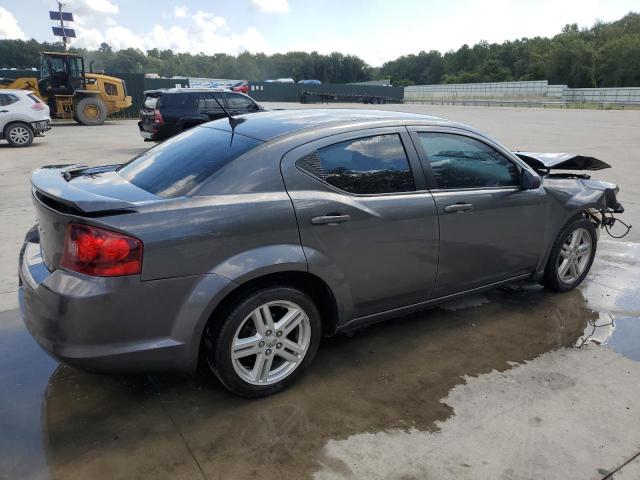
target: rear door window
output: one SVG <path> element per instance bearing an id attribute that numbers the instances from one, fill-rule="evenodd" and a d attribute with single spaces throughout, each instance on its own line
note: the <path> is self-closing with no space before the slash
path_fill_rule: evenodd
<path id="1" fill-rule="evenodd" d="M 19 97 L 13 94 L 0 94 L 0 106 L 6 106 L 10 105 L 19 101 Z"/>
<path id="2" fill-rule="evenodd" d="M 322 148 L 298 162 L 301 167 L 313 175 L 319 177 L 331 185 L 347 192 L 357 194 L 379 194 L 412 191 L 416 189 L 413 177 L 405 150 L 399 135 L 395 134 L 386 134 L 345 141 Z"/>
<path id="3" fill-rule="evenodd" d="M 163 95 L 160 103 L 163 108 L 167 108 L 185 110 L 195 110 L 197 106 L 197 103 L 199 95 L 196 93 L 190 92 L 192 93 L 172 93 Z"/>
<path id="4" fill-rule="evenodd" d="M 179 197 L 187 194 L 224 166 L 262 142 L 236 133 L 232 136 L 231 132 L 203 127 L 198 127 L 189 130 L 145 152 L 120 168 L 119 173 L 123 178 L 135 185 L 153 194 L 167 198 Z"/>
<path id="5" fill-rule="evenodd" d="M 417 134 L 425 152 L 438 189 L 485 188 L 515 186 L 519 185 L 519 177 L 516 165 L 502 154 L 488 145 L 473 138 L 455 134 L 430 132 Z"/>
<path id="6" fill-rule="evenodd" d="M 227 104 L 228 108 L 232 110 L 247 111 L 253 111 L 258 109 L 257 104 L 250 98 L 240 94 L 226 93 L 224 94 Z"/>
<path id="7" fill-rule="evenodd" d="M 212 93 L 200 93 L 198 96 L 197 105 L 197 109 L 206 111 L 217 110 L 221 110 L 218 100 L 221 104 L 223 101 L 219 96 L 217 102 Z"/>

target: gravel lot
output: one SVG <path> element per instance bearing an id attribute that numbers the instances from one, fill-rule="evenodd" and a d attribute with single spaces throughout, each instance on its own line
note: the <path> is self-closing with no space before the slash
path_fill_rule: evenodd
<path id="1" fill-rule="evenodd" d="M 56 364 L 33 343 L 19 317 L 16 298 L 17 256 L 24 234 L 34 222 L 28 178 L 30 171 L 42 165 L 61 163 L 104 164 L 124 161 L 149 147 L 138 135 L 136 121 L 112 121 L 99 128 L 60 123 L 28 149 L 0 147 L 0 298 L 0 478 L 130 479 L 135 478 L 419 478 L 458 479 L 599 478 L 640 479 L 640 400 L 640 242 L 640 232 L 634 229 L 624 242 L 603 238 L 593 270 L 580 290 L 557 296 L 535 287 L 480 295 L 358 332 L 352 339 L 342 336 L 324 341 L 314 366 L 293 389 L 264 400 L 246 401 L 233 397 L 208 376 L 153 375 L 116 377 L 93 375 Z M 381 108 L 426 113 L 471 124 L 512 149 L 590 154 L 614 166 L 592 176 L 620 184 L 626 220 L 640 225 L 640 111 L 561 110 L 386 105 Z M 292 104 L 266 104 L 272 108 L 303 108 Z"/>

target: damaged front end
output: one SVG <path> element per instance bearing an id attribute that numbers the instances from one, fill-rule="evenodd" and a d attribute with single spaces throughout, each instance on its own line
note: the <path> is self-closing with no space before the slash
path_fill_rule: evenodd
<path id="1" fill-rule="evenodd" d="M 582 211 L 586 212 L 597 228 L 605 229 L 608 234 L 615 238 L 624 237 L 632 228 L 614 215 L 624 213 L 624 208 L 616 198 L 620 188 L 612 183 L 593 179 L 588 175 L 577 171 L 596 171 L 612 167 L 608 164 L 594 157 L 565 153 L 551 153 L 513 152 L 517 156 L 535 170 L 542 178 L 542 183 L 547 192 L 563 206 L 571 211 Z M 622 235 L 614 235 L 610 229 L 619 222 L 626 229 Z"/>

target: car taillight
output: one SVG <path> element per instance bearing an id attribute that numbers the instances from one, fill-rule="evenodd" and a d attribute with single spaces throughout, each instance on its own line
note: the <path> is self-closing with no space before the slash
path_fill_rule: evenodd
<path id="1" fill-rule="evenodd" d="M 40 111 L 44 110 L 45 108 L 44 104 L 40 103 L 34 103 L 31 107 L 32 109 Z"/>
<path id="2" fill-rule="evenodd" d="M 159 109 L 156 108 L 154 111 L 153 123 L 156 124 L 162 124 L 165 122 L 164 121 Z"/>
<path id="3" fill-rule="evenodd" d="M 62 258 L 60 263 L 61 267 L 87 275 L 111 277 L 137 274 L 141 272 L 143 244 L 140 240 L 126 235 L 83 224 L 70 223 L 67 227 Z"/>

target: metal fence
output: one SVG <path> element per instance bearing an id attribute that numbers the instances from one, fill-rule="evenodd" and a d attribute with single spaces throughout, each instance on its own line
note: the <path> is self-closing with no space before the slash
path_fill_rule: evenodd
<path id="1" fill-rule="evenodd" d="M 486 83 L 422 85 L 405 87 L 405 101 L 454 100 L 483 100 L 487 99 L 502 100 L 559 101 L 566 103 L 613 103 L 620 104 L 624 103 L 635 104 L 640 103 L 640 87 L 600 88 L 570 88 L 565 85 L 549 85 L 545 79 L 540 81 L 504 82 Z"/>
<path id="2" fill-rule="evenodd" d="M 369 96 L 376 96 L 389 98 L 393 101 L 401 102 L 404 95 L 404 88 L 398 87 L 367 85 L 341 84 L 298 84 L 271 82 L 250 82 L 248 94 L 257 101 L 262 102 L 300 102 L 303 92 L 319 94 L 324 96 L 333 94 L 341 96 L 350 96 L 353 98 Z"/>
<path id="3" fill-rule="evenodd" d="M 438 99 L 427 99 L 406 101 L 406 103 L 433 105 L 450 105 L 473 106 L 502 107 L 541 108 L 580 109 L 585 108 L 606 110 L 615 109 L 619 109 L 623 110 L 627 109 L 636 110 L 640 110 L 640 102 L 593 102 L 589 103 L 577 102 L 569 102 L 561 100 L 536 100 L 524 99 L 520 100 L 506 99 L 448 99 L 444 98 Z"/>
<path id="4" fill-rule="evenodd" d="M 39 73 L 37 70 L 26 70 L 4 69 L 0 69 L 0 78 L 14 79 L 22 77 L 38 77 Z"/>
<path id="5" fill-rule="evenodd" d="M 145 78 L 144 74 L 118 73 L 107 73 L 107 74 L 124 80 L 127 88 L 127 94 L 132 97 L 132 105 L 128 108 L 116 113 L 111 116 L 115 118 L 135 118 L 139 116 L 139 112 L 144 95 L 144 91 L 155 89 L 176 87 L 178 85 L 182 87 L 189 87 L 188 79 Z"/>
<path id="6" fill-rule="evenodd" d="M 574 88 L 576 89 L 567 88 L 563 96 L 563 100 L 575 103 L 640 103 L 640 87 L 627 87 L 625 88 Z"/>
<path id="7" fill-rule="evenodd" d="M 509 82 L 454 84 L 421 85 L 405 87 L 405 100 L 418 100 L 434 98 L 530 98 L 546 97 L 548 95 L 549 87 L 547 80 L 541 81 Z"/>

